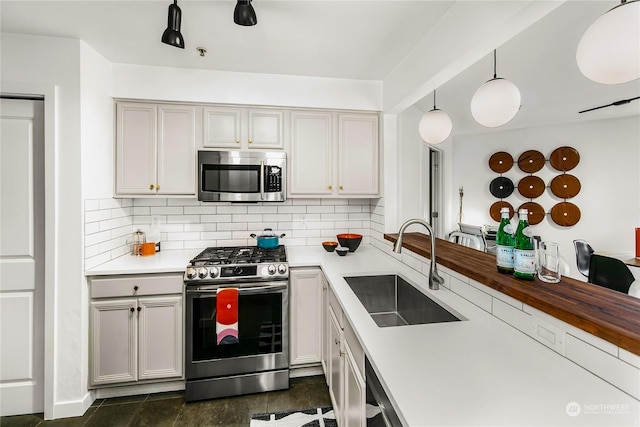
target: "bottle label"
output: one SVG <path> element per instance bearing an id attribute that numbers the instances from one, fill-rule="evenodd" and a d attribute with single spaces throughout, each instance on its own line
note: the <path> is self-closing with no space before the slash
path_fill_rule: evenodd
<path id="1" fill-rule="evenodd" d="M 520 250 L 516 249 L 514 252 L 515 257 L 514 262 L 514 270 L 517 272 L 527 274 L 535 274 L 535 250 Z"/>
<path id="2" fill-rule="evenodd" d="M 530 238 L 534 237 L 533 236 L 533 232 L 529 226 L 528 226 L 524 228 L 523 227 L 522 233 L 526 236 Z"/>
<path id="3" fill-rule="evenodd" d="M 513 227 L 510 225 L 512 224 L 508 224 L 504 226 L 503 231 L 508 234 L 514 234 Z"/>
<path id="4" fill-rule="evenodd" d="M 514 268 L 514 248 L 510 246 L 497 245 L 496 249 L 497 261 L 497 266 L 507 268 Z"/>

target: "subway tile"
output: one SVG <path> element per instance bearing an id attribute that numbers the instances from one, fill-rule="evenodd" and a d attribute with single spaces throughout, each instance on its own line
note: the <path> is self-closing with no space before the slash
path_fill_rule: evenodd
<path id="1" fill-rule="evenodd" d="M 216 231 L 212 232 L 205 232 L 199 233 L 199 239 L 207 240 L 230 239 L 234 238 L 231 231 Z M 194 239 L 187 239 L 190 240 L 196 240 Z"/>
<path id="2" fill-rule="evenodd" d="M 371 218 L 371 214 L 369 213 L 349 213 L 348 215 L 348 219 L 351 220 L 370 220 Z"/>
<path id="3" fill-rule="evenodd" d="M 152 207 L 167 206 L 167 199 L 165 198 L 140 198 L 136 199 L 133 199 L 133 206 L 148 206 Z"/>
<path id="4" fill-rule="evenodd" d="M 175 198 L 176 199 L 172 198 L 167 199 L 167 206 L 198 206 L 202 203 L 196 198 L 195 197 L 191 198 L 179 198 L 181 199 Z"/>
<path id="5" fill-rule="evenodd" d="M 85 247 L 87 246 L 91 246 L 97 244 L 103 243 L 111 238 L 111 233 L 108 231 L 103 231 L 101 232 L 88 235 L 85 236 Z"/>
<path id="6" fill-rule="evenodd" d="M 372 222 L 376 222 L 375 223 L 384 225 L 385 224 L 384 220 L 384 216 L 376 213 L 372 213 L 371 216 L 371 218 Z"/>
<path id="7" fill-rule="evenodd" d="M 111 218 L 131 217 L 132 209 L 134 208 L 128 207 L 119 207 L 117 208 L 109 210 L 111 211 Z"/>
<path id="8" fill-rule="evenodd" d="M 362 229 L 363 227 L 362 221 L 354 221 L 348 220 L 350 221 L 336 221 L 335 223 L 335 227 L 341 229 L 350 229 L 348 230 L 357 229 Z"/>
<path id="9" fill-rule="evenodd" d="M 108 253 L 102 253 L 98 255 L 93 257 L 85 258 L 85 269 L 91 269 L 111 260 L 110 254 Z"/>
<path id="10" fill-rule="evenodd" d="M 121 207 L 133 207 L 133 199 L 117 199 L 120 201 Z"/>
<path id="11" fill-rule="evenodd" d="M 208 223 L 194 223 L 190 224 L 183 224 L 183 231 L 187 232 L 198 231 L 216 231 L 224 224 Z"/>
<path id="12" fill-rule="evenodd" d="M 100 224 L 101 231 L 110 230 L 121 227 L 129 225 L 131 225 L 131 220 L 127 217 L 123 217 L 125 218 L 119 218 L 101 221 Z"/>
<path id="13" fill-rule="evenodd" d="M 347 214 L 343 213 L 341 214 L 337 214 L 333 213 L 335 214 L 321 214 L 321 220 L 324 221 L 345 221 L 349 219 Z"/>
<path id="14" fill-rule="evenodd" d="M 330 213 L 334 213 L 336 207 L 334 206 L 321 205 L 319 206 L 308 206 L 307 209 L 307 213 L 310 214 Z"/>
<path id="15" fill-rule="evenodd" d="M 253 215 L 245 214 L 233 214 L 232 217 L 232 222 L 237 223 L 259 222 L 263 220 L 263 216 L 260 214 L 251 214 Z"/>
<path id="16" fill-rule="evenodd" d="M 335 228 L 335 226 L 333 222 L 327 221 L 318 221 L 320 222 L 312 221 L 307 221 L 307 228 L 310 229 L 320 229 Z"/>
<path id="17" fill-rule="evenodd" d="M 208 244 L 205 246 L 255 246 L 255 239 L 234 239 L 228 238 L 226 239 L 217 239 L 215 244 Z"/>
<path id="18" fill-rule="evenodd" d="M 182 215 L 184 214 L 184 210 L 182 206 L 174 206 L 170 207 L 151 207 L 150 211 L 151 215 Z"/>
<path id="19" fill-rule="evenodd" d="M 258 218 L 258 221 L 263 222 L 290 222 L 294 219 L 293 218 L 291 214 L 284 214 L 281 213 L 277 214 L 263 214 L 259 220 Z"/>
<path id="20" fill-rule="evenodd" d="M 175 233 L 184 231 L 184 224 L 178 223 L 174 224 L 164 224 L 161 229 L 163 234 L 164 233 Z"/>
<path id="21" fill-rule="evenodd" d="M 220 214 L 216 215 L 200 215 L 200 218 L 201 222 L 214 222 L 216 223 L 231 222 L 232 218 L 232 215 L 224 214 Z"/>
<path id="22" fill-rule="evenodd" d="M 305 206 L 298 205 L 292 206 L 294 205 L 290 206 L 278 206 L 278 213 L 285 214 L 302 213 L 306 213 L 307 211 L 307 207 Z"/>
<path id="23" fill-rule="evenodd" d="M 100 222 L 92 222 L 88 223 L 85 223 L 84 231 L 85 235 L 90 234 L 92 234 L 100 231 Z"/>
<path id="24" fill-rule="evenodd" d="M 200 223 L 200 215 L 167 215 L 166 218 L 166 223 L 185 223 L 183 224 L 189 223 L 193 224 L 196 223 Z"/>
<path id="25" fill-rule="evenodd" d="M 111 238 L 118 238 L 125 237 L 125 240 L 130 236 L 133 231 L 130 223 L 121 227 L 115 228 L 111 230 Z"/>
<path id="26" fill-rule="evenodd" d="M 99 202 L 100 209 L 103 210 L 109 209 L 120 208 L 121 204 L 120 199 L 100 199 Z"/>
<path id="27" fill-rule="evenodd" d="M 190 249 L 196 247 L 201 247 L 201 245 L 190 247 L 189 247 L 184 243 L 188 243 L 190 244 L 194 242 L 192 241 L 186 241 L 188 242 L 180 241 L 168 241 L 166 238 L 161 241 L 161 249 L 164 250 L 173 250 Z"/>
<path id="28" fill-rule="evenodd" d="M 351 205 L 341 206 L 335 206 L 335 212 L 338 213 L 361 213 L 362 209 L 361 205 L 353 205 L 349 204 Z"/>
<path id="29" fill-rule="evenodd" d="M 321 201 L 321 205 L 332 205 L 336 206 L 341 205 L 345 205 L 349 204 L 349 199 L 320 199 Z"/>
<path id="30" fill-rule="evenodd" d="M 100 244 L 94 244 L 96 245 L 86 246 L 84 250 L 84 255 L 85 259 L 93 257 L 98 255 L 102 253 L 100 250 Z"/>
<path id="31" fill-rule="evenodd" d="M 200 232 L 168 232 L 167 235 L 167 239 L 168 241 L 177 240 L 199 240 L 201 236 Z"/>
<path id="32" fill-rule="evenodd" d="M 640 370 L 633 366 L 577 338 L 570 334 L 567 334 L 566 349 L 566 357 L 598 376 L 608 382 L 621 389 L 632 396 L 636 399 L 640 399 Z"/>
<path id="33" fill-rule="evenodd" d="M 130 249 L 128 245 L 124 245 L 126 246 L 121 246 L 116 248 L 111 251 L 110 250 L 110 255 L 111 259 L 114 259 L 124 255 L 128 255 L 130 253 Z"/>
<path id="34" fill-rule="evenodd" d="M 322 204 L 320 199 L 311 199 L 307 198 L 305 199 L 289 199 L 292 201 L 292 205 L 305 205 L 307 206 L 318 205 Z"/>
<path id="35" fill-rule="evenodd" d="M 111 214 L 110 210 L 96 210 L 98 211 L 93 211 L 85 212 L 85 223 L 87 223 L 108 220 L 106 219 L 111 219 Z"/>
<path id="36" fill-rule="evenodd" d="M 248 226 L 247 223 L 221 223 L 217 224 L 217 231 L 223 231 L 244 230 L 248 230 Z"/>
<path id="37" fill-rule="evenodd" d="M 321 237 L 320 236 L 320 230 L 293 230 L 290 237 L 297 238 Z"/>
<path id="38" fill-rule="evenodd" d="M 101 209 L 100 208 L 100 200 L 96 199 L 85 199 L 84 202 L 84 208 L 85 212 L 97 210 Z"/>
<path id="39" fill-rule="evenodd" d="M 481 291 L 467 283 L 463 282 L 454 276 L 451 282 L 451 291 L 466 299 L 475 305 L 490 313 L 491 313 L 492 301 L 492 297 L 488 294 Z"/>
<path id="40" fill-rule="evenodd" d="M 289 238 L 291 239 L 287 239 L 287 241 L 286 245 L 289 246 L 306 246 L 307 244 L 307 239 L 305 238 Z"/>
<path id="41" fill-rule="evenodd" d="M 350 205 L 369 206 L 370 206 L 371 202 L 371 199 L 361 198 L 350 198 L 352 199 L 348 199 L 348 204 Z"/>
<path id="42" fill-rule="evenodd" d="M 132 209 L 132 213 L 134 216 L 145 215 L 150 215 L 151 211 L 150 212 L 150 207 L 146 206 L 134 206 Z"/>
<path id="43" fill-rule="evenodd" d="M 212 215 L 217 213 L 217 210 L 215 206 L 210 206 L 185 206 L 183 209 L 185 215 Z"/>
<path id="44" fill-rule="evenodd" d="M 243 205 L 233 205 L 231 206 L 218 206 L 217 209 L 217 213 L 220 214 L 246 214 L 248 210 L 248 207 Z"/>
<path id="45" fill-rule="evenodd" d="M 271 205 L 267 206 L 263 205 L 258 205 L 256 206 L 248 206 L 247 209 L 247 213 L 250 214 L 274 214 L 278 213 L 278 209 L 277 206 L 273 206 Z"/>

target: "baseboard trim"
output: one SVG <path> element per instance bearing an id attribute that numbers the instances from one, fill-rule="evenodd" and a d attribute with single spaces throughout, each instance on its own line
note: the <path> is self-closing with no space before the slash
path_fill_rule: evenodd
<path id="1" fill-rule="evenodd" d="M 126 385 L 128 386 L 109 387 L 101 388 L 94 390 L 95 394 L 95 398 L 107 398 L 118 397 L 142 394 L 156 393 L 172 391 L 179 391 L 185 389 L 185 380 L 177 380 L 179 381 L 161 382 L 145 384 Z"/>
<path id="2" fill-rule="evenodd" d="M 95 399 L 95 395 L 92 391 L 88 391 L 81 400 L 62 402 L 53 404 L 52 418 L 46 417 L 44 419 L 58 419 L 82 416 L 92 404 Z"/>
<path id="3" fill-rule="evenodd" d="M 324 373 L 321 365 L 317 364 L 319 365 L 314 366 L 294 367 L 290 367 L 289 377 L 292 378 L 311 376 L 320 375 L 324 375 Z"/>

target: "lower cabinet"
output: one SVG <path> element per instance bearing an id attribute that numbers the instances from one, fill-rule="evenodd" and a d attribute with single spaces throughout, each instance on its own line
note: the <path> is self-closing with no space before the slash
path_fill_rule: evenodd
<path id="1" fill-rule="evenodd" d="M 328 338 L 329 350 L 328 365 L 329 391 L 337 422 L 340 427 L 366 427 L 366 387 L 364 371 L 364 352 L 350 325 L 331 290 L 328 290 L 328 311 L 329 323 Z"/>
<path id="2" fill-rule="evenodd" d="M 323 275 L 319 268 L 295 268 L 290 270 L 290 290 L 289 294 L 290 304 L 290 365 L 294 367 L 302 365 L 322 363 L 322 313 Z"/>
<path id="3" fill-rule="evenodd" d="M 143 275 L 103 278 L 95 278 L 91 280 L 90 325 L 90 386 L 95 387 L 164 379 L 179 379 L 183 377 L 183 284 L 181 276 L 170 276 Z"/>

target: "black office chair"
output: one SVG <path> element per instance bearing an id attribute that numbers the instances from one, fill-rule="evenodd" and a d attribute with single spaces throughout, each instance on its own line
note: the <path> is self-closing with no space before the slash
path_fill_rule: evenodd
<path id="1" fill-rule="evenodd" d="M 595 252 L 586 240 L 574 240 L 573 242 L 575 247 L 577 266 L 578 270 L 584 277 L 589 277 L 589 268 L 591 255 Z"/>
<path id="2" fill-rule="evenodd" d="M 618 259 L 601 255 L 593 254 L 590 259 L 588 282 L 627 294 L 632 283 L 634 282 L 635 278 L 625 263 Z"/>

